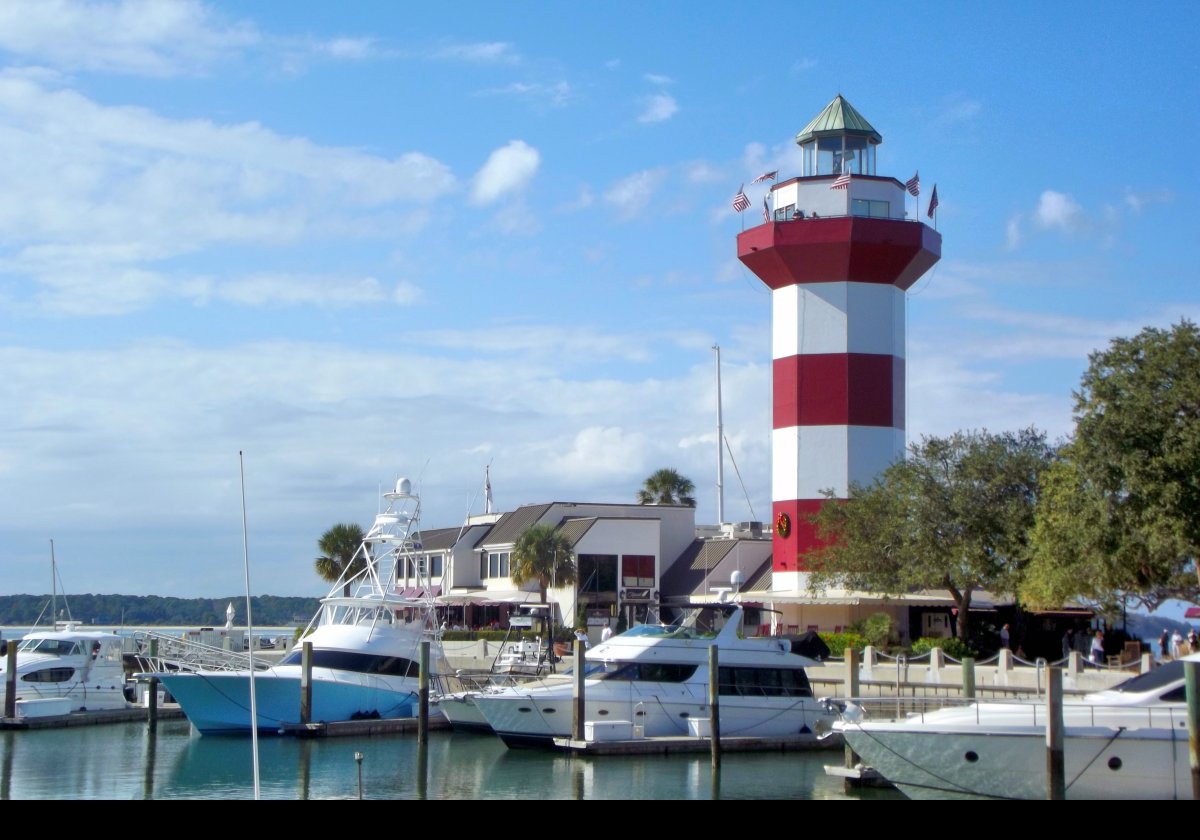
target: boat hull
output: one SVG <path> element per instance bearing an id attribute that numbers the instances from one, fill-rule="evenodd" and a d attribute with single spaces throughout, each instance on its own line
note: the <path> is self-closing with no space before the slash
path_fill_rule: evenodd
<path id="1" fill-rule="evenodd" d="M 313 670 L 311 722 L 327 722 L 374 718 L 401 718 L 414 716 L 417 704 L 418 680 L 407 678 L 386 679 L 357 674 Z M 203 734 L 232 734 L 249 732 L 251 727 L 250 678 L 247 672 L 196 672 L 157 676 L 184 711 L 191 723 Z M 259 731 L 274 732 L 289 724 L 300 722 L 300 676 L 298 668 L 258 672 L 253 678 Z"/>
<path id="2" fill-rule="evenodd" d="M 994 727 L 985 732 L 962 729 L 923 729 L 901 724 L 842 724 L 838 728 L 851 748 L 862 757 L 863 763 L 878 771 L 910 798 L 962 798 L 1045 799 L 1047 794 L 1045 729 L 1041 727 Z M 1067 799 L 1191 799 L 1186 728 L 1150 727 L 1135 729 L 1102 726 L 1066 727 L 1064 731 L 1064 758 Z"/>
<path id="3" fill-rule="evenodd" d="M 626 722 L 641 727 L 641 735 L 648 737 L 708 735 L 711 712 L 702 688 L 685 684 L 623 683 L 622 697 L 608 692 L 602 680 L 586 686 L 585 720 L 595 722 Z M 569 691 L 560 690 L 553 692 L 539 692 L 492 694 L 477 697 L 475 702 L 494 731 L 510 748 L 553 747 L 554 739 L 571 737 L 573 699 Z M 754 697 L 722 696 L 720 700 L 720 729 L 723 737 L 810 737 L 816 744 L 819 732 L 828 732 L 834 718 L 819 704 L 809 697 Z"/>

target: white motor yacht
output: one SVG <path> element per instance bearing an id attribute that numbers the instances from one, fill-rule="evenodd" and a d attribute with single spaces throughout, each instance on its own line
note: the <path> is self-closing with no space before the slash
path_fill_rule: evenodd
<path id="1" fill-rule="evenodd" d="M 834 728 L 862 758 L 864 764 L 876 770 L 911 798 L 995 798 L 1036 799 L 1046 797 L 1046 707 L 1044 702 L 981 702 L 947 707 L 897 720 L 871 720 L 871 703 L 850 700 Z M 1156 799 L 1191 798 L 1183 661 L 1200 662 L 1200 654 L 1166 664 L 1109 689 L 1064 701 L 1063 709 L 1066 797 L 1081 799 Z"/>
<path id="2" fill-rule="evenodd" d="M 741 604 L 724 602 L 688 605 L 674 624 L 640 624 L 586 651 L 585 718 L 589 723 L 625 724 L 634 736 L 670 736 L 707 734 L 711 717 L 708 696 L 708 660 L 710 647 L 718 647 L 720 694 L 720 730 L 722 737 L 811 737 L 815 744 L 818 732 L 829 727 L 836 715 L 813 698 L 806 670 L 821 663 L 793 652 L 791 641 L 779 638 L 744 638 L 739 634 L 743 610 Z M 554 746 L 553 739 L 569 737 L 572 724 L 573 680 L 559 678 L 482 692 L 474 697 L 475 704 L 496 733 L 511 747 Z"/>
<path id="3" fill-rule="evenodd" d="M 418 530 L 419 500 L 407 479 L 397 481 L 394 491 L 383 494 L 387 509 L 377 516 L 358 551 L 366 566 L 355 577 L 336 582 L 301 639 L 313 645 L 311 722 L 413 716 L 418 700 L 419 651 L 422 641 L 431 641 L 430 674 L 447 672 L 433 600 Z M 171 670 L 177 666 L 165 661 L 155 674 L 199 731 L 206 734 L 248 732 L 251 725 L 250 707 L 251 673 L 245 666 L 228 670 Z M 302 653 L 300 644 L 276 665 L 253 673 L 258 729 L 272 732 L 300 720 Z M 418 586 L 404 587 L 405 569 L 417 578 Z M 348 582 L 353 594 L 342 594 Z"/>
<path id="4" fill-rule="evenodd" d="M 18 715 L 22 715 L 22 705 L 32 709 L 32 704 L 20 702 L 56 699 L 69 700 L 69 711 L 89 711 L 124 708 L 128 705 L 121 638 L 111 633 L 81 631 L 75 622 L 64 622 L 53 629 L 36 629 L 25 635 L 21 641 L 11 640 L 7 644 L 18 644 L 16 671 L 16 696 L 18 703 Z M 0 658 L 0 698 L 7 698 L 8 675 L 6 658 Z"/>

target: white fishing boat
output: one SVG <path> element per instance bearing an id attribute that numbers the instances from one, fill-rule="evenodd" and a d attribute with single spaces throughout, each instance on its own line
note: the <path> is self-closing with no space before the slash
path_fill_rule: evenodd
<path id="1" fill-rule="evenodd" d="M 41 716 L 79 711 L 94 711 L 127 707 L 126 680 L 123 663 L 121 638 L 111 633 L 81 631 L 77 622 L 61 622 L 53 629 L 34 629 L 19 641 L 11 640 L 7 643 L 18 645 L 16 668 L 16 707 L 18 716 Z M 0 658 L 0 698 L 7 699 L 8 683 L 7 658 Z"/>
<path id="2" fill-rule="evenodd" d="M 833 727 L 864 761 L 911 798 L 966 798 L 1037 799 L 1046 797 L 1046 706 L 1044 702 L 981 702 L 952 706 L 895 720 L 872 719 L 872 703 L 853 700 L 843 705 L 842 719 Z M 1107 690 L 1064 701 L 1063 709 L 1066 797 L 1075 799 L 1190 799 L 1191 793 L 1183 661 L 1174 661 Z M 1200 654 L 1183 660 L 1200 661 Z"/>
<path id="3" fill-rule="evenodd" d="M 820 661 L 795 653 L 789 640 L 742 638 L 739 632 L 743 610 L 739 603 L 689 604 L 675 623 L 637 625 L 586 652 L 585 719 L 593 728 L 635 737 L 705 735 L 710 728 L 711 710 L 708 704 L 708 656 L 711 647 L 718 646 L 720 695 L 720 729 L 722 736 L 811 738 L 815 745 L 818 732 L 828 729 L 836 715 L 813 698 L 806 669 L 820 666 Z M 552 746 L 555 738 L 568 738 L 572 724 L 573 681 L 560 676 L 543 681 L 479 693 L 473 700 L 493 729 L 509 747 Z"/>
<path id="4" fill-rule="evenodd" d="M 377 515 L 356 556 L 365 562 L 361 573 L 336 582 L 301 639 L 312 644 L 311 722 L 330 722 L 357 719 L 411 717 L 417 702 L 420 643 L 430 641 L 430 673 L 446 673 L 431 587 L 421 547 L 418 523 L 420 504 L 407 479 L 398 480 L 393 491 L 383 494 L 387 510 Z M 155 675 L 181 706 L 192 723 L 202 734 L 249 732 L 251 676 L 248 669 L 177 671 L 165 662 Z M 302 648 L 300 644 L 276 665 L 253 673 L 259 731 L 272 731 L 300 721 Z M 405 568 L 419 585 L 404 587 Z"/>

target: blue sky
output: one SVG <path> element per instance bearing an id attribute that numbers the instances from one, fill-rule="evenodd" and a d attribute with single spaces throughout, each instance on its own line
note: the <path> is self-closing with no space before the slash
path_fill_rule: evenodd
<path id="1" fill-rule="evenodd" d="M 713 343 L 722 346 L 726 432 L 747 490 L 726 466 L 727 518 L 770 517 L 770 299 L 734 256 L 742 221 L 728 205 L 734 193 L 764 171 L 799 174 L 794 135 L 839 91 L 883 133 L 878 172 L 939 187 L 943 261 L 909 293 L 909 436 L 1036 425 L 1056 437 L 1071 431 L 1071 395 L 1090 352 L 1144 327 L 1200 318 L 1194 258 L 1197 114 L 1194 4 L 867 4 L 856 7 L 765 3 L 458 4 L 453 8 L 394 3 L 2 2 L 0 15 L 0 432 L 4 591 L 46 592 L 51 537 L 68 591 L 223 596 L 242 588 L 238 451 L 244 449 L 254 591 L 321 595 L 325 587 L 310 571 L 317 536 L 335 521 L 369 521 L 380 486 L 403 474 L 420 481 L 426 527 L 458 525 L 478 496 L 488 462 L 499 509 L 548 500 L 627 501 L 651 470 L 673 465 L 697 482 L 700 521 L 715 521 Z"/>

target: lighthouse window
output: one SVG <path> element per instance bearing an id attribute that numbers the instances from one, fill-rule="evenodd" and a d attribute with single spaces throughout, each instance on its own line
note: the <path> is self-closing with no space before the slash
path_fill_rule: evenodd
<path id="1" fill-rule="evenodd" d="M 852 215 L 876 218 L 890 218 L 890 202 L 886 201 L 859 199 L 853 199 L 851 209 Z"/>

